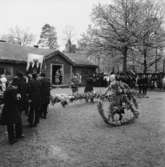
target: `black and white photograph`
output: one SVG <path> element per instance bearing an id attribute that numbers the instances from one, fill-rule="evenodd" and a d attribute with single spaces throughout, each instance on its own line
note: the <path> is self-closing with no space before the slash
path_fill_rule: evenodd
<path id="1" fill-rule="evenodd" d="M 0 31 L 0 167 L 165 167 L 165 0 L 0 0 L 0 18 L 1 22 Z"/>

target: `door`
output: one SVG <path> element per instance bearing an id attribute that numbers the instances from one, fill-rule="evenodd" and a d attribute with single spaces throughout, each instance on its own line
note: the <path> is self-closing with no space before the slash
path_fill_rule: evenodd
<path id="1" fill-rule="evenodd" d="M 63 66 L 59 64 L 53 64 L 52 67 L 52 84 L 59 85 L 63 84 L 62 83 L 63 77 Z"/>

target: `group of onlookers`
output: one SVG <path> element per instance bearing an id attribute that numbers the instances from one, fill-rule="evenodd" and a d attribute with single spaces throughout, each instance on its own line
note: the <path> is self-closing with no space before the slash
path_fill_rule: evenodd
<path id="1" fill-rule="evenodd" d="M 149 74 L 145 73 L 147 74 L 141 73 L 132 75 L 128 73 L 129 74 L 124 73 L 120 73 L 115 75 L 120 76 L 120 79 L 124 82 L 128 84 L 130 88 L 137 89 L 138 89 L 140 94 L 146 95 L 148 88 L 149 90 L 158 89 L 165 89 L 165 76 L 162 74 Z"/>
<path id="2" fill-rule="evenodd" d="M 152 74 L 139 74 L 141 75 L 137 75 L 136 79 L 136 83 L 135 88 L 138 88 L 139 89 L 139 93 L 146 94 L 148 88 L 150 90 L 158 89 L 162 90 L 165 89 L 165 77 L 164 75 Z"/>
<path id="3" fill-rule="evenodd" d="M 161 89 L 165 88 L 164 87 L 163 78 L 164 80 L 164 75 L 163 74 L 159 75 L 155 75 L 157 74 L 153 75 L 148 75 L 147 79 L 148 77 L 148 86 L 151 90 L 156 88 Z"/>
<path id="4" fill-rule="evenodd" d="M 0 82 L 0 91 L 3 92 L 3 107 L 0 119 L 0 123 L 7 126 L 8 138 L 10 144 L 15 143 L 18 139 L 23 137 L 22 118 L 22 112 L 24 111 L 26 116 L 28 117 L 28 122 L 30 127 L 36 127 L 40 121 L 40 117 L 46 119 L 47 115 L 47 108 L 49 103 L 50 97 L 50 81 L 46 78 L 44 73 L 37 74 L 36 73 L 24 75 L 20 72 L 9 82 L 5 76 L 6 75 L 1 75 Z M 165 77 L 159 78 L 160 77 L 155 78 L 151 76 L 145 75 L 147 74 L 133 75 L 118 74 L 115 76 L 120 78 L 120 80 L 128 84 L 130 88 L 137 88 L 140 94 L 147 95 L 147 88 L 158 87 L 165 87 Z M 87 77 L 85 84 L 84 93 L 93 92 L 95 84 L 95 77 L 91 75 L 91 76 Z M 80 77 L 75 74 L 71 80 L 71 87 L 73 95 L 78 93 L 78 89 L 80 85 Z M 108 86 L 110 82 L 106 77 Z M 92 103 L 94 99 L 90 99 Z M 161 86 L 160 84 L 161 81 Z"/>
<path id="5" fill-rule="evenodd" d="M 147 94 L 148 84 L 148 79 L 146 75 L 144 74 L 145 75 L 141 75 L 137 76 L 136 81 L 136 86 L 138 87 L 139 93 L 140 94 L 146 95 Z"/>
<path id="6" fill-rule="evenodd" d="M 40 118 L 45 118 L 46 120 L 47 112 L 47 108 L 49 103 L 50 95 L 50 83 L 48 79 L 46 78 L 44 73 L 39 74 L 35 73 L 26 75 L 23 75 L 20 71 L 11 81 L 6 84 L 6 89 L 1 91 L 3 91 L 3 104 L 4 104 L 1 115 L 1 124 L 7 126 L 8 138 L 10 144 L 14 144 L 17 140 L 24 137 L 23 133 L 22 122 L 22 112 L 24 111 L 26 115 L 28 118 L 29 127 L 35 127 L 39 124 Z"/>

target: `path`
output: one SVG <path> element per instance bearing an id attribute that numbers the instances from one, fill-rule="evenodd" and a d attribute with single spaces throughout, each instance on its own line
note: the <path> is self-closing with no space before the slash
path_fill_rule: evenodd
<path id="1" fill-rule="evenodd" d="M 6 136 L 3 130 L 0 140 L 0 167 L 164 167 L 165 161 L 165 94 L 164 92 L 153 92 L 148 94 L 151 98 L 139 99 L 140 105 L 140 110 L 141 110 L 139 119 L 133 124 L 125 126 L 113 128 L 106 126 L 105 124 L 97 112 L 96 105 L 90 104 L 86 104 L 82 101 L 79 103 L 70 105 L 63 108 L 58 104 L 54 106 L 50 106 L 48 118 L 47 120 L 41 120 L 40 125 L 36 128 L 32 129 L 25 127 L 24 131 L 26 138 L 12 146 L 8 145 Z"/>

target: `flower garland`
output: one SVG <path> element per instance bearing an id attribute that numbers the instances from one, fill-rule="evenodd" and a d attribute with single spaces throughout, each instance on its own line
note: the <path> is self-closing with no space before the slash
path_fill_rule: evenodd
<path id="1" fill-rule="evenodd" d="M 108 117 L 105 115 L 104 104 L 105 101 L 110 102 L 112 101 L 112 96 L 110 95 L 106 95 L 98 93 L 94 93 L 94 92 L 78 94 L 78 93 L 71 96 L 66 94 L 56 94 L 55 96 L 51 96 L 51 102 L 52 104 L 59 103 L 59 101 L 64 108 L 67 104 L 68 104 L 78 100 L 87 99 L 93 99 L 98 100 L 97 108 L 100 115 L 103 119 L 106 124 L 113 126 L 119 126 L 133 122 L 134 120 L 138 118 L 139 114 L 140 113 L 133 108 L 138 108 L 138 105 L 134 96 L 134 92 L 129 91 L 125 91 L 124 93 L 119 96 L 122 96 L 122 100 L 125 104 L 125 109 L 130 111 L 132 113 L 132 117 L 130 118 L 123 118 L 120 120 L 113 120 L 112 114 L 109 106 L 108 111 L 109 115 Z"/>
<path id="2" fill-rule="evenodd" d="M 110 96 L 111 95 L 102 95 L 98 93 L 88 92 L 90 93 L 84 93 L 80 94 L 78 93 L 73 95 L 63 94 L 57 94 L 53 96 L 51 94 L 50 98 L 50 101 L 52 105 L 56 104 L 57 103 L 61 103 L 61 104 L 64 108 L 66 105 L 75 101 L 86 99 L 85 100 L 93 99 L 97 99 L 108 100 L 109 102 Z"/>
<path id="3" fill-rule="evenodd" d="M 85 99 L 86 100 L 92 99 L 97 101 L 101 99 L 101 100 L 106 101 L 111 101 L 111 95 L 107 95 L 101 94 L 97 92 L 89 92 L 87 93 L 77 93 L 73 95 L 63 94 L 59 94 L 51 95 L 50 100 L 50 101 L 53 105 L 57 103 L 61 103 L 64 107 L 68 104 L 73 102 L 76 101 Z M 134 95 L 134 91 L 130 92 L 128 92 L 126 93 L 128 97 L 132 99 L 135 106 L 137 106 L 136 98 L 135 100 L 133 93 Z"/>
<path id="4" fill-rule="evenodd" d="M 136 119 L 138 118 L 139 114 L 139 112 L 130 108 L 131 111 L 133 115 L 131 118 L 126 118 L 119 120 L 113 120 L 112 118 L 112 114 L 109 112 L 111 112 L 110 109 L 108 110 L 110 118 L 109 116 L 109 118 L 105 116 L 105 112 L 103 108 L 104 103 L 102 102 L 104 101 L 100 100 L 97 105 L 98 111 L 101 116 L 106 124 L 113 126 L 119 126 L 131 123 L 132 122 Z"/>

